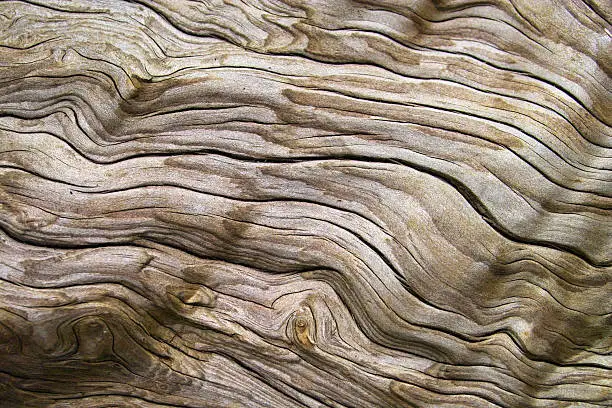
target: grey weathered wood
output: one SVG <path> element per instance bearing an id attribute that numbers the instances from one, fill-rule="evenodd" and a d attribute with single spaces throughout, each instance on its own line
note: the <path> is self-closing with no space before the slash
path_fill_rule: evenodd
<path id="1" fill-rule="evenodd" d="M 220 407 L 243 406 L 258 407 L 573 407 L 610 406 L 612 209 L 611 10 L 609 2 L 568 0 L 424 1 L 367 0 L 39 1 L 0 1 L 0 407 Z"/>

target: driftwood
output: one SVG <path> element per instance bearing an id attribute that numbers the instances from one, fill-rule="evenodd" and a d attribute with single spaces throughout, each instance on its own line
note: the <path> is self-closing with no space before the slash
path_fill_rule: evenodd
<path id="1" fill-rule="evenodd" d="M 546 407 L 610 406 L 612 217 L 611 6 L 607 1 L 550 0 L 438 1 L 412 0 L 78 0 L 0 1 L 0 406 L 5 407 Z"/>

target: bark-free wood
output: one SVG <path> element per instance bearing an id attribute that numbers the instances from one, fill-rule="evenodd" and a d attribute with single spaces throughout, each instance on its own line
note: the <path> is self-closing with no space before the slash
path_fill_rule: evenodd
<path id="1" fill-rule="evenodd" d="M 5 407 L 512 407 L 610 407 L 612 210 L 611 9 L 607 1 L 549 0 L 442 1 L 392 0 L 241 0 L 39 1 L 0 1 L 0 406 Z"/>

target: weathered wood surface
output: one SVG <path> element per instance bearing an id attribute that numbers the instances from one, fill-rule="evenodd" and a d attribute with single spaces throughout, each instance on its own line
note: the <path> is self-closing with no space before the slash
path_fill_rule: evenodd
<path id="1" fill-rule="evenodd" d="M 607 1 L 549 0 L 440 1 L 406 0 L 250 0 L 0 1 L 0 407 L 228 407 L 569 407 L 610 406 L 612 209 L 611 8 Z"/>

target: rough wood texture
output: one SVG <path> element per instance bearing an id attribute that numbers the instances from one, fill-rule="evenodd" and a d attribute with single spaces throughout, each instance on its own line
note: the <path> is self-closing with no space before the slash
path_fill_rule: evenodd
<path id="1" fill-rule="evenodd" d="M 0 407 L 490 407 L 610 407 L 612 216 L 611 6 L 607 1 L 550 0 L 436 1 L 412 0 L 82 0 L 0 1 Z"/>

